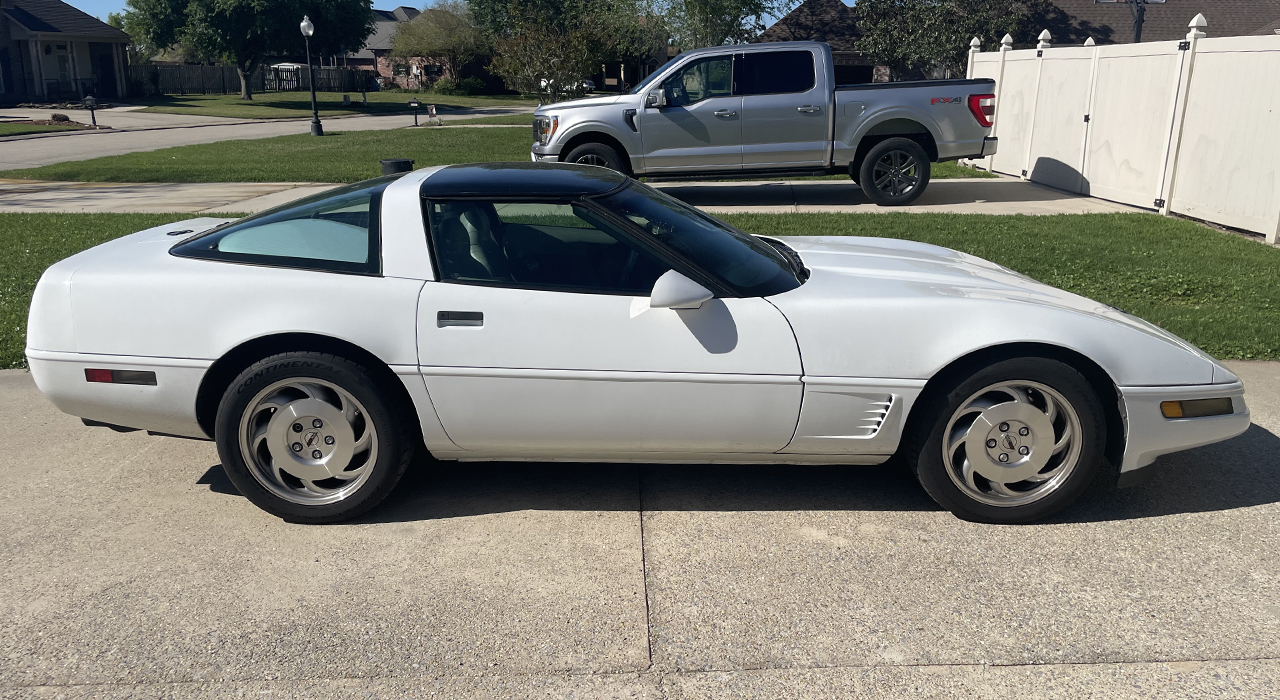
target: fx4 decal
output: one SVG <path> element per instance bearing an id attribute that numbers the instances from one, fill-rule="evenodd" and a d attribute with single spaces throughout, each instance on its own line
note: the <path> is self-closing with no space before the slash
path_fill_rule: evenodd
<path id="1" fill-rule="evenodd" d="M 932 98 L 931 105 L 943 104 L 962 103 L 963 99 L 960 97 L 945 97 L 943 98 Z"/>

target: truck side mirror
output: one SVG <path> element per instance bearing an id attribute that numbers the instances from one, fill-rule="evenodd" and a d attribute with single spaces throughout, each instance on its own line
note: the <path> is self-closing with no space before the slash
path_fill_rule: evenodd
<path id="1" fill-rule="evenodd" d="M 661 108 L 667 106 L 668 102 L 665 88 L 660 88 L 646 94 L 646 107 L 657 108 Z"/>

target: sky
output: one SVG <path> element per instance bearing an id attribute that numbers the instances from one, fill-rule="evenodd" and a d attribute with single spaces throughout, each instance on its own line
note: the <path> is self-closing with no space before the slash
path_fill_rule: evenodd
<path id="1" fill-rule="evenodd" d="M 109 13 L 123 11 L 125 4 L 125 0 L 65 0 L 71 5 L 106 22 Z M 404 5 L 411 5 L 416 7 L 422 4 L 422 0 L 375 0 L 375 7 L 379 9 L 392 9 L 397 6 Z M 854 5 L 854 0 L 844 0 L 845 4 Z"/>

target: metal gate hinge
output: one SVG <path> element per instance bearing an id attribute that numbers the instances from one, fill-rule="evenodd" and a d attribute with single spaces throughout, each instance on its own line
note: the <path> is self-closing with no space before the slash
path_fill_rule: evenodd
<path id="1" fill-rule="evenodd" d="M 1090 115 L 1086 114 L 1085 116 L 1084 114 L 1084 122 L 1086 123 L 1090 122 Z"/>
<path id="2" fill-rule="evenodd" d="M 1154 206 L 1157 208 L 1164 208 L 1166 203 L 1166 199 L 1158 199 L 1160 198 L 1154 200 Z"/>
<path id="3" fill-rule="evenodd" d="M 1028 174 L 1028 171 L 1024 169 L 1024 170 L 1021 171 L 1021 176 L 1025 178 Z"/>
<path id="4" fill-rule="evenodd" d="M 1184 40 L 1179 43 L 1179 51 L 1186 51 L 1190 49 L 1190 40 Z"/>
<path id="5" fill-rule="evenodd" d="M 1037 56 L 1038 58 L 1043 57 L 1043 50 L 1038 50 L 1037 52 Z"/>

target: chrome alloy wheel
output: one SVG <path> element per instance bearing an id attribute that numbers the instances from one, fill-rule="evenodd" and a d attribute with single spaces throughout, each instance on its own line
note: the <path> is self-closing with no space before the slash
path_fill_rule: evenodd
<path id="1" fill-rule="evenodd" d="M 268 491 L 292 503 L 303 505 L 325 505 L 340 501 L 354 493 L 367 481 L 377 459 L 378 437 L 365 409 L 349 392 L 330 382 L 311 378 L 292 378 L 273 383 L 257 394 L 241 417 L 239 433 L 240 450 L 251 474 Z"/>
<path id="2" fill-rule="evenodd" d="M 1042 499 L 1060 488 L 1080 462 L 1083 434 L 1078 413 L 1061 394 L 1046 385 L 1028 381 L 1007 381 L 988 386 L 969 397 L 952 416 L 944 431 L 943 462 L 952 481 L 966 495 L 981 503 L 1002 507 L 1022 506 Z"/>
<path id="3" fill-rule="evenodd" d="M 592 153 L 588 153 L 577 158 L 574 162 L 578 164 L 597 166 L 604 167 L 609 167 L 609 164 L 605 158 L 599 155 Z"/>
<path id="4" fill-rule="evenodd" d="M 893 150 L 886 153 L 875 162 L 872 172 L 875 188 L 892 197 L 900 197 L 911 193 L 919 185 L 921 177 L 921 166 L 913 155 L 904 151 Z"/>

